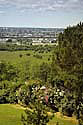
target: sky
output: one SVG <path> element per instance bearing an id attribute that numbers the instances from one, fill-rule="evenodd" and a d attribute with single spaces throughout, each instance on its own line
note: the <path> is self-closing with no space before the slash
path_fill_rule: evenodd
<path id="1" fill-rule="evenodd" d="M 45 27 L 60 28 L 64 28 L 70 25 L 75 25 L 81 21 L 83 21 L 83 0 L 0 0 L 0 26 L 2 27 L 6 26 L 5 27 L 9 26 L 7 27 Z"/>

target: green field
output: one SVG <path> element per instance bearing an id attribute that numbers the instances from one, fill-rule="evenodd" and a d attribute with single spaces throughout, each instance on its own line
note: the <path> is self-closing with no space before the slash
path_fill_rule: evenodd
<path id="1" fill-rule="evenodd" d="M 22 74 L 24 75 L 24 72 L 28 72 L 29 75 L 32 80 L 34 76 L 34 73 L 35 75 L 38 70 L 39 72 L 39 67 L 43 62 L 50 63 L 51 63 L 52 59 L 52 52 L 45 53 L 47 52 L 41 53 L 35 52 L 31 50 L 26 50 L 28 51 L 12 51 L 14 52 L 6 51 L 0 51 L 0 61 L 8 62 L 9 63 L 16 67 L 21 73 Z M 39 58 L 34 55 L 39 55 L 37 56 L 41 57 L 43 58 Z M 29 56 L 27 55 L 30 54 Z"/>
<path id="2" fill-rule="evenodd" d="M 24 111 L 24 110 L 21 106 L 12 104 L 0 104 L 0 125 L 22 125 L 21 120 L 21 115 Z M 77 124 L 72 122 L 72 120 L 67 120 L 59 117 L 58 119 L 58 117 L 54 117 L 49 123 L 48 125 L 56 125 L 57 120 L 60 124 L 61 125 L 77 125 Z"/>
<path id="3" fill-rule="evenodd" d="M 52 53 L 51 52 L 45 53 L 46 52 L 42 53 L 35 52 L 31 50 L 32 51 L 16 51 L 12 52 L 6 51 L 0 51 L 0 60 L 7 61 L 7 62 L 11 62 L 13 64 L 17 64 L 18 62 L 18 64 L 25 61 L 29 61 L 33 64 L 35 62 L 39 63 L 44 61 L 47 62 L 48 62 L 48 58 L 52 59 L 51 58 Z M 33 56 L 36 54 L 43 56 L 42 57 L 42 59 L 39 59 Z M 25 55 L 27 54 L 30 54 L 30 56 Z M 20 53 L 22 56 L 23 57 L 20 57 Z"/>
<path id="4" fill-rule="evenodd" d="M 15 108 L 11 106 L 13 105 L 7 104 L 0 104 L 0 125 L 21 125 L 21 119 L 20 121 L 21 117 L 20 119 L 21 116 L 22 111 L 23 113 L 23 109 Z"/>
<path id="5" fill-rule="evenodd" d="M 0 51 L 0 61 L 3 61 L 11 63 L 13 65 L 14 65 L 19 69 L 24 69 L 25 65 L 25 64 L 29 65 L 31 71 L 33 67 L 38 67 L 41 63 L 45 62 L 50 63 L 52 59 L 52 52 L 45 53 L 47 52 L 41 53 L 35 52 L 31 50 L 32 51 L 15 51 L 11 52 L 7 51 Z M 42 56 L 42 58 L 38 58 L 33 55 L 37 55 Z M 30 56 L 27 56 L 27 54 L 30 54 Z M 19 56 L 22 55 L 22 57 Z M 48 60 L 49 59 L 51 60 Z"/>

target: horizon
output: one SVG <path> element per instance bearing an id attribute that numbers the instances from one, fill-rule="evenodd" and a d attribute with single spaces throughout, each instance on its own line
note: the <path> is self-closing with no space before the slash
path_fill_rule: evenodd
<path id="1" fill-rule="evenodd" d="M 73 24 L 68 24 L 67 26 L 63 27 L 58 27 L 60 26 L 54 27 L 49 27 L 43 26 L 45 27 L 41 26 L 21 26 L 23 25 L 19 26 L 20 25 L 12 26 L 14 25 L 8 26 L 9 25 L 4 26 L 0 26 L 0 28 L 40 28 L 40 29 L 44 28 L 48 28 L 51 29 L 49 28 L 53 29 L 57 29 L 55 28 L 61 29 L 59 28 L 64 29 L 66 29 L 64 28 L 75 26 L 81 22 L 83 22 L 83 21 L 79 21 Z"/>
<path id="2" fill-rule="evenodd" d="M 32 26 L 34 27 L 30 26 L 0 26 L 0 28 L 36 28 L 43 29 L 41 28 L 50 29 L 66 29 L 64 28 L 75 26 L 81 22 L 82 24 L 82 21 L 81 21 L 77 23 L 72 25 L 69 24 L 68 26 L 64 27 L 41 27 L 37 26 L 39 27 Z"/>
<path id="3" fill-rule="evenodd" d="M 0 28 L 35 28 L 44 29 L 42 28 L 49 29 L 65 29 L 62 27 L 33 27 L 21 26 L 0 26 Z"/>

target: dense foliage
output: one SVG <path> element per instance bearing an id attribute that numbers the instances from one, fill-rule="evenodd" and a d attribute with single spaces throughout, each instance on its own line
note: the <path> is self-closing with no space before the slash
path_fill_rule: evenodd
<path id="1" fill-rule="evenodd" d="M 36 100 L 34 103 L 34 107 L 33 105 L 32 110 L 27 109 L 29 110 L 26 109 L 25 112 L 27 116 L 23 115 L 22 114 L 21 119 L 23 123 L 23 125 L 33 125 L 31 124 L 36 125 L 45 125 L 50 121 L 48 120 L 52 119 L 53 115 L 54 114 L 48 115 L 46 108 L 46 106 L 45 106 L 40 103 L 40 101 Z"/>
<path id="2" fill-rule="evenodd" d="M 79 120 L 79 125 L 82 125 L 83 123 L 82 119 L 83 115 L 83 23 L 81 23 L 76 26 L 72 27 L 68 27 L 67 30 L 66 28 L 63 34 L 61 33 L 59 36 L 59 44 L 56 49 L 53 58 L 53 64 L 55 64 L 55 67 L 54 67 L 57 73 L 56 72 L 55 81 L 57 80 L 57 79 L 61 81 L 61 84 L 63 80 L 64 85 L 60 84 L 59 86 L 67 92 L 65 96 L 64 101 L 62 99 L 61 102 L 63 101 L 62 106 L 62 112 L 68 111 L 66 112 L 71 112 L 77 115 L 77 119 Z M 66 101 L 65 99 L 66 97 Z"/>
<path id="3" fill-rule="evenodd" d="M 6 43 L 0 43 L 0 51 L 21 51 L 26 50 L 24 51 L 33 50 L 34 52 L 45 53 L 43 52 L 48 52 L 52 51 L 53 47 L 54 49 L 56 45 L 53 46 L 53 45 L 48 46 L 50 45 L 43 45 L 45 46 L 41 45 L 32 45 L 22 44 L 24 45 L 20 44 L 21 45 L 17 44 L 12 44 L 12 42 L 8 42 Z M 11 41 L 10 39 L 9 41 Z"/>

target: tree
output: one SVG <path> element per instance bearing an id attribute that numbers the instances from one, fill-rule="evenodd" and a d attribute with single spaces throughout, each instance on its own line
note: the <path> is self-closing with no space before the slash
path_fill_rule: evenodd
<path id="1" fill-rule="evenodd" d="M 9 39 L 5 42 L 9 43 L 12 43 L 12 39 Z"/>
<path id="2" fill-rule="evenodd" d="M 71 100 L 74 100 L 74 111 L 76 114 L 77 118 L 79 122 L 79 125 L 82 125 L 83 123 L 82 119 L 83 107 L 83 27 L 80 22 L 80 25 L 74 27 L 70 27 L 64 30 L 66 31 L 62 32 L 64 33 L 59 35 L 59 44 L 56 49 L 54 53 L 53 60 L 52 65 L 53 63 L 53 67 L 55 67 L 55 73 L 56 75 L 54 76 L 55 82 L 57 79 L 64 82 L 64 84 L 59 84 L 59 86 L 62 90 L 62 87 L 66 92 L 66 97 L 68 101 L 70 97 L 69 97 L 68 93 L 70 93 L 72 96 L 70 101 L 71 103 Z M 68 106 L 68 103 L 66 103 L 66 106 Z M 63 104 L 64 106 L 64 103 Z"/>
<path id="3" fill-rule="evenodd" d="M 39 72 L 40 70 L 39 74 L 39 78 L 44 82 L 47 82 L 49 77 L 50 77 L 50 71 L 51 69 L 49 64 L 48 63 L 44 63 L 44 61 L 40 66 Z"/>

